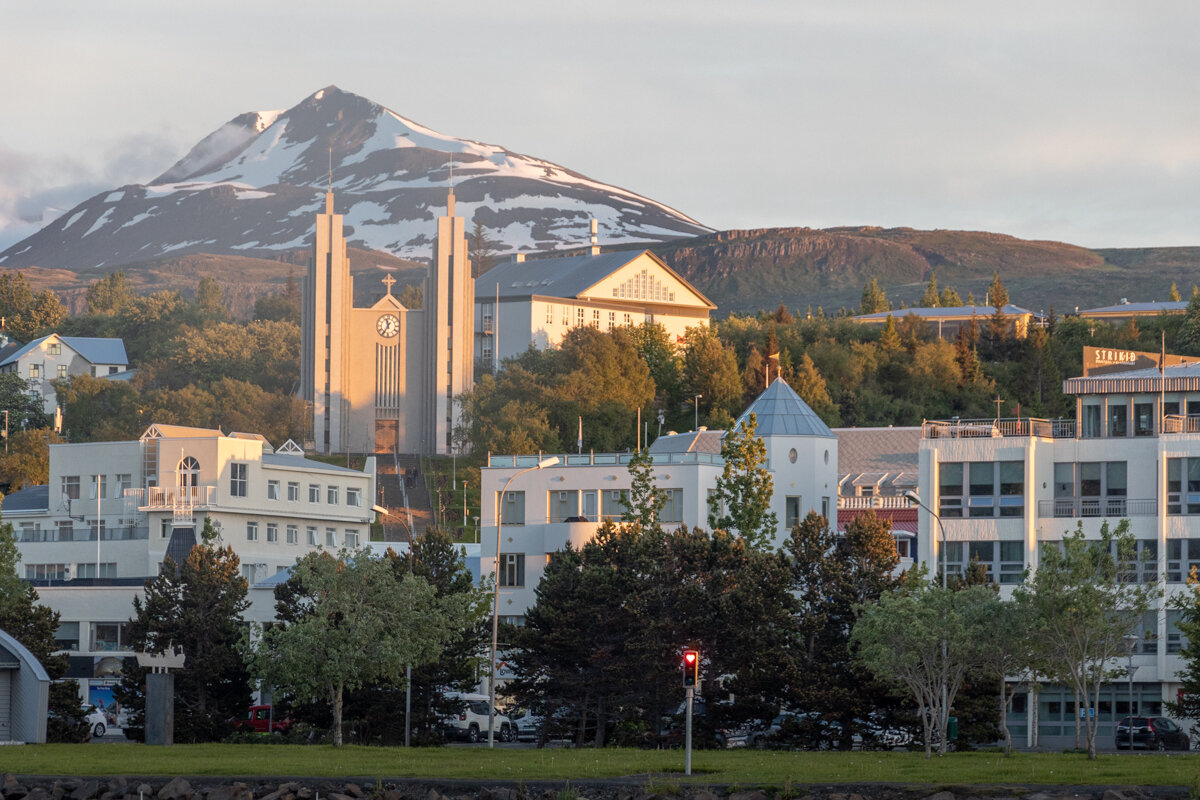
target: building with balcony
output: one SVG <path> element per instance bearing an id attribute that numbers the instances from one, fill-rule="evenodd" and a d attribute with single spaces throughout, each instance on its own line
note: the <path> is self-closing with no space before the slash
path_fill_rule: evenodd
<path id="1" fill-rule="evenodd" d="M 897 325 L 906 317 L 912 316 L 929 326 L 940 339 L 952 339 L 957 337 L 960 329 L 972 325 L 982 329 L 986 327 L 996 310 L 992 305 L 967 305 L 955 307 L 911 307 L 854 316 L 850 320 L 863 324 L 882 328 L 891 316 Z M 1046 320 L 1045 314 L 1009 304 L 1000 309 L 1008 320 L 1011 331 L 1016 338 L 1025 338 L 1031 325 L 1044 327 Z"/>
<path id="2" fill-rule="evenodd" d="M 916 426 L 847 428 L 834 429 L 838 442 L 838 475 L 837 522 L 841 531 L 853 519 L 869 512 L 891 524 L 900 559 L 898 570 L 906 570 L 914 564 L 914 544 L 917 531 L 917 508 L 904 494 L 918 488 L 919 447 L 922 429 Z"/>
<path id="3" fill-rule="evenodd" d="M 36 586 L 43 602 L 62 614 L 58 642 L 71 656 L 70 677 L 79 679 L 88 699 L 115 681 L 123 657 L 131 654 L 124 630 L 145 580 L 157 574 L 166 556 L 180 563 L 198 541 L 207 517 L 223 543 L 231 546 L 241 561 L 243 575 L 251 586 L 282 571 L 311 550 L 361 546 L 368 541 L 375 495 L 374 458 L 368 458 L 363 471 L 310 460 L 290 441 L 276 450 L 260 435 L 166 425 L 151 425 L 138 440 L 49 445 L 49 484 L 22 489 L 3 498 L 3 520 L 14 525 L 24 578 Z M 264 620 L 272 619 L 273 607 L 264 605 Z"/>
<path id="4" fill-rule="evenodd" d="M 6 349 L 0 364 L 0 373 L 13 372 L 27 380 L 31 392 L 42 404 L 43 412 L 53 418 L 58 404 L 53 381 L 80 375 L 111 379 L 129 379 L 128 361 L 123 340 L 115 338 L 65 337 L 54 333 L 10 350 Z"/>
<path id="5" fill-rule="evenodd" d="M 651 322 L 659 323 L 673 339 L 680 339 L 688 328 L 708 324 L 710 313 L 717 307 L 650 251 L 600 253 L 597 247 L 590 254 L 526 260 L 522 257 L 495 266 L 475 280 L 476 358 L 491 367 L 532 347 L 542 350 L 557 346 L 570 328 L 588 326 L 603 330 Z"/>
<path id="6" fill-rule="evenodd" d="M 604 520 L 622 518 L 630 484 L 629 453 L 561 454 L 556 466 L 530 470 L 545 456 L 491 456 L 482 471 L 482 497 L 481 572 L 498 574 L 501 588 L 501 618 L 519 624 L 536 597 L 534 592 L 552 555 L 568 543 L 577 548 L 590 539 Z M 738 423 L 754 413 L 758 432 L 767 447 L 767 466 L 775 486 L 771 507 L 780 523 L 773 544 L 781 545 L 794 525 L 812 510 L 821 513 L 836 527 L 838 439 L 786 382 L 778 378 L 739 417 Z M 708 527 L 708 498 L 725 466 L 720 451 L 723 432 L 702 430 L 661 436 L 650 445 L 655 483 L 668 497 L 659 519 L 665 527 L 691 526 Z M 498 573 L 496 547 L 497 519 L 502 537 Z"/>
<path id="7" fill-rule="evenodd" d="M 1100 741 L 1111 741 L 1115 721 L 1127 714 L 1159 714 L 1178 689 L 1179 651 L 1183 642 L 1169 599 L 1185 589 L 1189 568 L 1200 565 L 1200 364 L 1167 362 L 1163 368 L 1137 366 L 1161 361 L 1159 354 L 1125 353 L 1129 369 L 1114 368 L 1105 354 L 1085 347 L 1084 365 L 1105 364 L 1064 382 L 1064 391 L 1076 400 L 1073 419 L 1002 419 L 926 421 L 920 443 L 919 494 L 941 521 L 922 508 L 918 524 L 918 558 L 934 566 L 944 556 L 949 574 L 961 573 L 972 559 L 978 560 L 1008 595 L 1027 569 L 1037 570 L 1040 554 L 1081 525 L 1088 538 L 1099 538 L 1101 525 L 1128 519 L 1141 558 L 1135 580 L 1164 582 L 1166 596 L 1148 616 L 1132 625 L 1135 670 L 1133 698 L 1123 677 L 1106 690 L 1100 706 Z M 1038 743 L 1043 746 L 1071 746 L 1074 741 L 1074 697 L 1053 686 L 1033 697 L 1019 694 L 1010 723 L 1016 741 L 1030 742 L 1034 733 L 1030 704 L 1037 702 Z"/>

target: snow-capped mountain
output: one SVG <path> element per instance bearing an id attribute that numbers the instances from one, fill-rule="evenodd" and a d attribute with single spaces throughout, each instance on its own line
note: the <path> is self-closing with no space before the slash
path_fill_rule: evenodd
<path id="1" fill-rule="evenodd" d="M 590 219 L 598 219 L 600 244 L 665 241 L 705 233 L 711 230 L 676 210 L 626 190 L 598 182 L 553 163 L 480 142 L 440 134 L 357 95 L 328 86 L 287 111 L 243 113 L 200 141 L 186 156 L 149 184 L 129 185 L 96 195 L 0 254 L 0 268 L 35 266 L 80 269 L 116 266 L 189 253 L 270 255 L 311 242 L 314 214 L 323 207 L 323 194 L 331 183 L 337 212 L 345 215 L 347 237 L 352 245 L 414 259 L 429 257 L 436 216 L 444 213 L 447 189 L 453 179 L 459 215 L 466 218 L 468 230 L 481 222 L 501 252 L 579 247 L 588 244 Z"/>

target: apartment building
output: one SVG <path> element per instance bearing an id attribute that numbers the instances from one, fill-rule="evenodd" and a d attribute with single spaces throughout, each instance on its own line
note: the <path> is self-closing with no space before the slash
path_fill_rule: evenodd
<path id="1" fill-rule="evenodd" d="M 79 680 L 84 698 L 101 701 L 119 675 L 122 659 L 131 653 L 124 629 L 133 612 L 132 601 L 167 556 L 180 563 L 198 541 L 206 518 L 241 560 L 243 575 L 251 586 L 269 579 L 312 550 L 360 546 L 367 543 L 375 498 L 374 458 L 368 458 L 363 471 L 310 460 L 290 441 L 276 450 L 260 435 L 158 424 L 150 426 L 138 440 L 50 445 L 49 484 L 26 488 L 2 498 L 3 519 L 14 526 L 21 557 L 21 575 L 37 587 L 41 601 L 62 614 L 58 642 L 70 655 L 69 677 Z M 271 604 L 256 604 L 250 615 L 259 622 L 274 618 Z"/>
<path id="2" fill-rule="evenodd" d="M 1163 582 L 1166 596 L 1151 613 L 1131 626 L 1132 697 L 1124 676 L 1106 688 L 1095 712 L 1100 718 L 1099 742 L 1111 741 L 1115 721 L 1128 714 L 1159 714 L 1178 689 L 1179 651 L 1183 643 L 1169 598 L 1185 590 L 1189 568 L 1200 565 L 1200 365 L 1154 354 L 1084 348 L 1085 375 L 1064 381 L 1064 391 L 1076 401 L 1073 419 L 1038 419 L 926 420 L 920 442 L 919 495 L 935 516 L 922 508 L 918 522 L 918 558 L 934 566 L 944 554 L 949 574 L 960 573 L 973 558 L 981 562 L 1006 595 L 1021 581 L 1024 570 L 1037 568 L 1040 554 L 1081 524 L 1088 538 L 1098 538 L 1103 522 L 1113 526 L 1128 518 L 1140 557 L 1137 580 Z M 1072 746 L 1077 713 L 1071 693 L 1051 686 L 1034 697 L 1018 694 L 1010 724 L 1016 741 L 1032 742 L 1034 720 L 1031 705 L 1037 702 L 1037 740 L 1041 746 Z"/>

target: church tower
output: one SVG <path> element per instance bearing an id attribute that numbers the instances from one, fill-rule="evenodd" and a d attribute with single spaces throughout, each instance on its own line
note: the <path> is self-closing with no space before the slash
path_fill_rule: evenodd
<path id="1" fill-rule="evenodd" d="M 451 454 L 453 432 L 462 419 L 457 397 L 473 387 L 474 351 L 474 282 L 469 261 L 464 219 L 455 215 L 455 192 L 449 188 L 446 215 L 437 220 L 437 235 L 431 268 L 424 291 L 426 361 L 424 386 L 426 399 L 422 423 L 424 453 Z"/>
<path id="2" fill-rule="evenodd" d="M 343 216 L 335 213 L 333 192 L 326 192 L 324 213 L 317 214 L 314 250 L 304 285 L 302 316 L 302 369 L 301 382 L 303 398 L 312 410 L 312 439 L 316 449 L 322 453 L 338 452 L 346 449 L 343 439 L 346 434 L 348 409 L 346 391 L 350 364 L 348 326 L 353 295 L 353 286 L 343 233 Z"/>

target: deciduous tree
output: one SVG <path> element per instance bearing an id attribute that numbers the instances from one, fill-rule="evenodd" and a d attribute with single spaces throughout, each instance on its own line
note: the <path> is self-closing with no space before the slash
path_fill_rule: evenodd
<path id="1" fill-rule="evenodd" d="M 744 539 L 750 547 L 760 549 L 769 547 L 773 542 L 778 526 L 777 516 L 770 508 L 773 491 L 773 481 L 766 465 L 766 447 L 762 439 L 756 435 L 757 418 L 752 413 L 722 438 L 721 453 L 724 463 L 722 475 L 718 478 L 715 490 L 709 497 L 709 524 L 711 528 L 735 533 Z"/>

